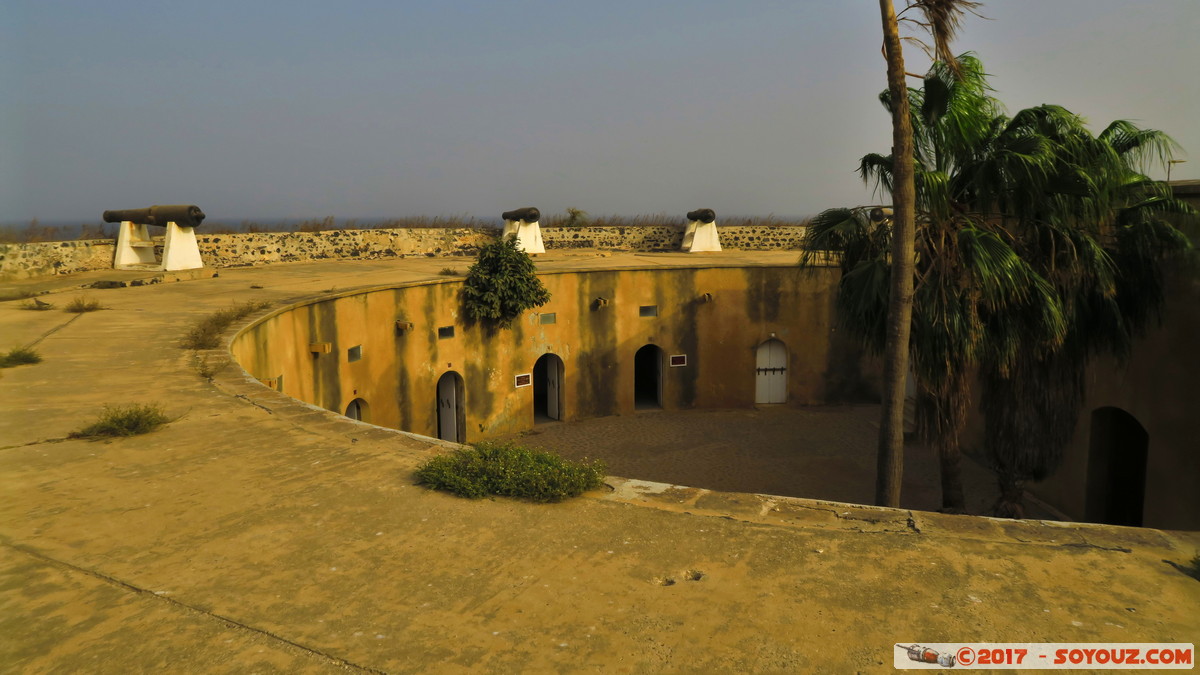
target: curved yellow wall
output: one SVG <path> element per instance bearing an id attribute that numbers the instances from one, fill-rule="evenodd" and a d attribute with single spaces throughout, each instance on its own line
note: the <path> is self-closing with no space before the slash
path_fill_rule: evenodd
<path id="1" fill-rule="evenodd" d="M 864 372 L 859 349 L 835 330 L 833 310 L 838 272 L 833 268 L 803 271 L 793 266 L 691 267 L 677 265 L 669 268 L 558 272 L 539 275 L 553 296 L 548 304 L 523 315 L 510 329 L 494 331 L 464 322 L 460 301 L 461 279 L 434 281 L 325 298 L 290 307 L 249 327 L 235 338 L 231 349 L 237 361 L 253 376 L 290 396 L 342 414 L 355 398 L 367 402 L 366 422 L 437 437 L 436 386 L 440 377 L 449 370 L 462 376 L 461 406 L 467 442 L 526 429 L 534 424 L 534 386 L 516 387 L 516 376 L 531 373 L 538 358 L 550 352 L 562 359 L 561 419 L 568 420 L 634 412 L 634 354 L 647 343 L 659 346 L 667 356 L 686 355 L 686 366 L 662 368 L 662 405 L 665 409 L 749 407 L 755 404 L 756 349 L 773 335 L 788 348 L 787 390 L 789 403 L 812 404 L 874 397 L 877 387 L 875 373 Z M 657 317 L 641 317 L 639 307 L 656 305 Z M 351 362 L 350 348 L 360 346 L 361 358 Z M 439 328 L 453 328 L 454 337 L 439 337 Z M 556 322 L 544 323 L 543 315 L 552 313 Z"/>

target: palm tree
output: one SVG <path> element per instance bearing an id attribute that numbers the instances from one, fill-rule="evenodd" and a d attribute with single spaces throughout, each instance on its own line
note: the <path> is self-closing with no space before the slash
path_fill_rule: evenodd
<path id="1" fill-rule="evenodd" d="M 1059 109 L 1048 109 L 1013 124 L 1034 125 L 1059 148 L 1058 156 L 1042 182 L 1040 199 L 1032 199 L 1014 209 L 1013 240 L 1019 254 L 1053 284 L 1069 327 L 1060 345 L 1030 344 L 1026 356 L 1010 366 L 983 359 L 980 370 L 985 421 L 984 451 L 996 470 L 1001 491 L 994 514 L 1009 517 L 1024 517 L 1023 496 L 1025 481 L 1045 479 L 1060 466 L 1065 448 L 1071 440 L 1084 400 L 1086 364 L 1099 351 L 1127 358 L 1134 338 L 1159 315 L 1164 301 L 1164 261 L 1190 246 L 1188 240 L 1167 219 L 1173 215 L 1191 215 L 1192 209 L 1173 198 L 1166 184 L 1148 179 L 1141 170 L 1148 161 L 1168 162 L 1174 142 L 1160 131 L 1139 129 L 1128 121 L 1117 121 L 1093 138 L 1079 118 Z"/>
<path id="2" fill-rule="evenodd" d="M 1068 441 L 1074 424 L 1065 424 L 1083 389 L 1046 387 L 1047 378 L 1080 378 L 1079 361 L 1103 346 L 1119 347 L 1147 293 L 1161 292 L 1161 274 L 1152 266 L 1156 257 L 1181 245 L 1177 231 L 1156 218 L 1158 213 L 1180 209 L 1154 184 L 1130 168 L 1130 159 L 1170 155 L 1170 140 L 1121 121 L 1094 138 L 1078 117 L 1058 106 L 1038 106 L 1007 117 L 990 93 L 981 62 L 967 53 L 953 66 L 935 62 L 921 88 L 908 90 L 913 131 L 917 221 L 914 302 L 909 353 L 917 389 L 917 431 L 937 451 L 941 466 L 943 509 L 963 509 L 958 437 L 971 399 L 967 379 L 979 368 L 989 403 L 989 450 L 1002 475 L 1027 476 L 1035 462 L 1020 453 L 1052 459 L 1045 447 Z M 843 273 L 838 302 L 842 322 L 878 353 L 884 344 L 886 307 L 884 291 L 892 274 L 888 245 L 893 234 L 888 224 L 871 222 L 864 210 L 833 209 L 818 215 L 808 233 L 806 263 L 820 250 L 837 250 Z M 894 190 L 894 156 L 866 155 L 860 162 L 860 175 L 886 192 Z M 1018 430 L 1027 408 L 1035 404 L 1042 417 Z M 1099 334 L 1079 321 L 1092 318 L 1114 328 Z M 896 97 L 889 91 L 880 96 L 885 106 L 894 112 Z M 1041 428 L 1045 442 L 1039 446 L 1026 443 Z M 1129 265 L 1118 269 L 1113 262 L 1117 254 Z M 1059 406 L 1050 406 L 1044 398 L 1054 396 Z"/>
<path id="3" fill-rule="evenodd" d="M 891 0 L 880 0 L 889 90 L 900 103 L 892 112 L 893 124 L 893 152 L 895 156 L 893 202 L 895 228 L 891 256 L 897 273 L 891 277 L 883 365 L 883 394 L 878 452 L 875 501 L 877 505 L 898 507 L 903 464 L 903 423 L 905 388 L 911 322 L 914 254 L 913 248 L 915 187 L 913 168 L 913 135 L 906 98 L 901 94 L 906 90 L 905 71 L 896 15 Z"/>
<path id="4" fill-rule="evenodd" d="M 899 507 L 903 460 L 904 407 L 913 296 L 915 209 L 914 141 L 907 96 L 906 74 L 899 32 L 899 21 L 891 0 L 880 0 L 880 5 L 890 98 L 897 103 L 890 110 L 893 118 L 892 221 L 894 229 L 891 246 L 891 261 L 897 273 L 891 276 L 883 366 L 883 391 L 877 466 L 876 505 Z M 980 3 L 969 0 L 910 0 L 905 10 L 918 9 L 925 21 L 907 17 L 901 20 L 915 22 L 929 32 L 934 40 L 933 54 L 950 54 L 950 44 L 960 24 L 964 12 L 974 12 Z"/>

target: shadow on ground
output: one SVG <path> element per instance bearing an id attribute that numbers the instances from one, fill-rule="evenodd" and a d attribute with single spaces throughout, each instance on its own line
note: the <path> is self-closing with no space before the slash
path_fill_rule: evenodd
<path id="1" fill-rule="evenodd" d="M 846 405 L 842 406 L 773 407 L 747 410 L 717 410 L 657 411 L 563 423 L 540 423 L 532 430 L 513 436 L 526 444 L 543 447 L 573 459 L 598 458 L 606 462 L 612 475 L 732 492 L 746 492 L 866 504 L 873 504 L 879 405 Z M 902 504 L 904 508 L 935 511 L 941 506 L 938 461 L 933 451 L 912 440 L 906 446 Z M 969 457 L 963 457 L 963 473 L 969 514 L 987 515 L 999 494 L 992 471 Z M 1052 515 L 1035 511 L 1029 517 L 1049 519 Z"/>

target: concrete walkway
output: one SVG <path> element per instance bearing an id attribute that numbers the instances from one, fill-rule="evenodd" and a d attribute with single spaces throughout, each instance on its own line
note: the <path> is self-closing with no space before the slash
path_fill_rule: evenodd
<path id="1" fill-rule="evenodd" d="M 84 315 L 22 310 L 18 301 L 0 304 L 0 347 L 35 343 L 45 363 L 0 370 L 0 662 L 8 672 L 195 672 L 199 673 L 394 672 L 879 672 L 890 670 L 896 642 L 1195 642 L 1200 632 L 1200 583 L 1163 561 L 1186 563 L 1200 548 L 1197 533 L 987 519 L 665 486 L 618 479 L 587 497 L 549 507 L 508 500 L 466 501 L 413 485 L 413 467 L 438 449 L 436 444 L 338 417 L 269 392 L 231 365 L 207 382 L 175 342 L 193 320 L 238 301 L 264 298 L 278 304 L 332 290 L 431 278 L 445 266 L 467 267 L 462 258 L 304 264 L 222 270 L 218 278 L 86 292 L 109 309 Z M 64 440 L 108 403 L 161 402 L 176 420 L 154 434 L 104 442 Z M 554 255 L 538 259 L 545 268 L 690 264 L 694 255 Z M 706 255 L 706 265 L 793 258 L 795 254 Z M 79 290 L 41 297 L 65 305 Z"/>

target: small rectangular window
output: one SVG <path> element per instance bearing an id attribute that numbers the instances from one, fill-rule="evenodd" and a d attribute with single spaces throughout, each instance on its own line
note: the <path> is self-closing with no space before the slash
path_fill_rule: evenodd
<path id="1" fill-rule="evenodd" d="M 669 360 L 669 365 L 672 367 L 681 367 L 687 365 L 687 355 L 670 355 Z"/>
<path id="2" fill-rule="evenodd" d="M 347 352 L 348 362 L 354 362 L 360 360 L 362 357 L 362 349 L 361 345 L 355 345 L 357 346 L 350 347 Z"/>
<path id="3" fill-rule="evenodd" d="M 650 305 L 648 306 L 639 306 L 639 317 L 658 317 L 658 305 Z"/>
<path id="4" fill-rule="evenodd" d="M 531 386 L 532 382 L 532 374 L 519 374 L 515 376 L 515 387 L 519 388 L 522 387 Z"/>
<path id="5" fill-rule="evenodd" d="M 541 313 L 540 316 L 540 323 L 544 325 L 547 324 L 556 324 L 556 313 Z"/>
<path id="6" fill-rule="evenodd" d="M 438 335 L 439 339 L 453 338 L 455 335 L 455 331 L 454 326 L 444 326 L 438 328 Z"/>

